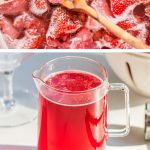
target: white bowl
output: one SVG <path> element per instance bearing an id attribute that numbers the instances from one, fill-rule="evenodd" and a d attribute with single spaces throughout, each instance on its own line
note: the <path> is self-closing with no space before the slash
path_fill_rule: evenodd
<path id="1" fill-rule="evenodd" d="M 112 69 L 120 79 L 121 79 L 127 84 L 135 91 L 140 94 L 145 96 L 150 97 L 150 54 L 142 53 L 106 53 L 106 55 L 105 55 L 108 62 Z"/>

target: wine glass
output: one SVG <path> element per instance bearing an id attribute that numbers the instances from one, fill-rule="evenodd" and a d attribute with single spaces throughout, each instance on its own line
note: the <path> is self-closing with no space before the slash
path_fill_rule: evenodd
<path id="1" fill-rule="evenodd" d="M 13 87 L 13 78 L 14 70 L 21 65 L 21 64 L 24 60 L 34 54 L 13 53 L 0 53 L 0 72 L 3 76 L 3 83 L 4 81 L 3 87 L 3 91 L 0 92 L 0 127 L 13 127 L 23 125 L 29 123 L 35 119 L 36 119 L 37 115 L 37 98 L 35 94 L 30 91 L 29 91 L 26 89 L 18 89 L 18 90 Z M 23 81 L 23 77 L 21 77 L 22 79 Z"/>

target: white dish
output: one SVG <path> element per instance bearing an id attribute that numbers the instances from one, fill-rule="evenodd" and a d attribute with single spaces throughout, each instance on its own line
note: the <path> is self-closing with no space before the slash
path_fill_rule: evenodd
<path id="1" fill-rule="evenodd" d="M 105 55 L 108 62 L 112 69 L 120 79 L 121 79 L 126 83 L 135 91 L 138 93 L 148 97 L 150 97 L 150 54 L 142 53 L 106 53 Z"/>

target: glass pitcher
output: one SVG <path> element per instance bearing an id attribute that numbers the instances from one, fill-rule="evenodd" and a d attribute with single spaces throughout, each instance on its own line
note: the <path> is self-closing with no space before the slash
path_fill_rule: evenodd
<path id="1" fill-rule="evenodd" d="M 79 57 L 71 57 L 69 56 L 67 57 L 58 58 L 47 63 L 33 73 L 33 77 L 39 92 L 39 121 L 38 146 L 38 150 L 104 150 L 106 145 L 106 141 L 107 137 L 124 137 L 129 133 L 130 125 L 129 95 L 129 91 L 127 86 L 121 83 L 108 83 L 108 75 L 106 69 L 102 65 L 95 61 L 87 58 Z M 115 91 L 123 91 L 125 95 L 125 100 L 126 122 L 124 129 L 114 129 L 116 130 L 107 129 L 107 115 L 108 101 L 107 103 L 108 92 L 112 90 Z M 90 86 L 96 85 L 95 87 L 90 88 L 85 90 L 84 88 L 90 84 Z M 100 83 L 96 86 L 97 80 Z M 68 88 L 66 91 L 66 87 Z"/>

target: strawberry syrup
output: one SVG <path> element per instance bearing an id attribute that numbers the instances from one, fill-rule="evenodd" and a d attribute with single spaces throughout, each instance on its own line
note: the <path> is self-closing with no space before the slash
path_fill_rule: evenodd
<path id="1" fill-rule="evenodd" d="M 67 72 L 61 72 L 51 75 L 45 82 L 50 86 L 59 90 L 64 91 L 64 93 L 78 93 L 78 99 L 76 99 L 76 94 L 74 97 L 75 99 L 67 106 L 67 100 L 62 96 L 60 102 L 60 95 L 55 94 L 55 101 L 50 99 L 46 98 L 40 94 L 39 99 L 40 103 L 39 114 L 39 131 L 38 146 L 38 150 L 104 150 L 105 148 L 106 131 L 105 130 L 107 125 L 106 123 L 107 117 L 106 119 L 107 111 L 107 97 L 106 95 L 101 99 L 96 100 L 95 102 L 90 90 L 95 90 L 102 84 L 102 80 L 96 76 L 89 73 L 76 71 L 74 72 L 65 71 Z M 82 95 L 85 91 L 84 96 Z"/>

